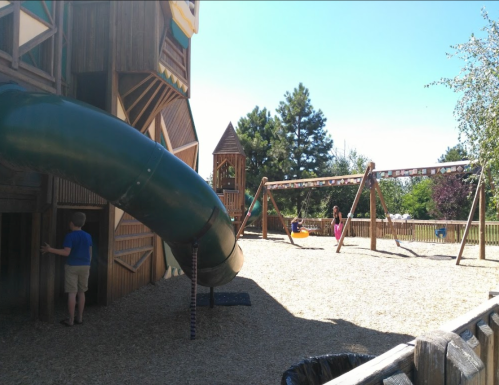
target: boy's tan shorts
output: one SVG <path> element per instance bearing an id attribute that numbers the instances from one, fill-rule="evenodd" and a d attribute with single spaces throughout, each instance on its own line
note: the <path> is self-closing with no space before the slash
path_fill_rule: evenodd
<path id="1" fill-rule="evenodd" d="M 86 292 L 88 289 L 88 282 L 90 270 L 90 266 L 75 266 L 65 265 L 65 292 L 68 293 Z"/>

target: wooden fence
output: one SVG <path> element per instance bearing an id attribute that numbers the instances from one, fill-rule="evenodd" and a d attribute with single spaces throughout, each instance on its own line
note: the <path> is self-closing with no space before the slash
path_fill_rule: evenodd
<path id="1" fill-rule="evenodd" d="M 470 384 L 479 385 L 499 385 L 499 297 L 494 297 L 476 308 L 444 325 L 438 330 L 430 332 L 404 344 L 401 344 L 368 362 L 326 383 L 326 385 L 377 385 L 392 384 L 421 385 L 425 384 L 440 385 Z"/>
<path id="2" fill-rule="evenodd" d="M 466 221 L 413 220 L 392 220 L 394 225 L 397 237 L 401 241 L 410 241 L 434 243 L 460 243 L 466 226 Z M 318 229 L 313 234 L 320 236 L 331 236 L 331 231 L 330 224 L 333 218 L 307 218 L 305 222 L 305 227 Z M 350 224 L 346 234 L 347 237 L 369 237 L 370 219 L 353 219 Z M 487 221 L 485 231 L 486 245 L 499 245 L 499 222 Z M 377 219 L 377 238 L 384 239 L 394 239 L 387 219 Z M 479 221 L 473 221 L 470 227 L 467 239 L 467 244 L 479 244 Z M 284 232 L 284 228 L 279 220 L 278 216 L 268 216 L 267 223 L 267 227 L 269 231 L 273 231 Z M 438 238 L 435 234 L 435 230 L 445 228 L 447 234 L 445 238 Z M 290 230 L 292 218 L 285 218 L 284 220 Z M 261 218 L 252 225 L 261 228 Z M 346 217 L 342 221 L 346 223 Z"/>

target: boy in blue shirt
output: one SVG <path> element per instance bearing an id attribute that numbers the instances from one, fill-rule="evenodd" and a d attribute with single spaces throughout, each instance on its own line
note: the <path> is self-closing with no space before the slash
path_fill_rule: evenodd
<path id="1" fill-rule="evenodd" d="M 85 293 L 88 289 L 88 283 L 92 254 L 92 239 L 90 235 L 81 229 L 85 223 L 86 219 L 86 215 L 81 212 L 75 212 L 72 216 L 69 226 L 72 231 L 66 235 L 63 244 L 64 249 L 55 249 L 46 243 L 41 248 L 42 253 L 51 253 L 67 257 L 65 268 L 65 292 L 68 293 L 68 306 L 69 318 L 60 322 L 66 326 L 71 326 L 83 323 L 83 314 L 85 302 Z M 75 319 L 75 314 L 76 296 L 78 296 L 78 315 Z"/>

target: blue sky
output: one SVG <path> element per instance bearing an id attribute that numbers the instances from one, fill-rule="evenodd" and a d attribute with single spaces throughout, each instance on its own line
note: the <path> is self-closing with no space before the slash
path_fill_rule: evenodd
<path id="1" fill-rule="evenodd" d="M 326 127 L 339 153 L 353 149 L 375 162 L 378 169 L 432 165 L 450 147 L 458 144 L 458 131 L 453 112 L 459 96 L 443 86 L 424 88 L 425 84 L 444 77 L 453 77 L 459 74 L 464 62 L 456 58 L 448 59 L 445 53 L 452 53 L 450 46 L 466 42 L 473 32 L 478 37 L 485 25 L 480 8 L 485 7 L 492 19 L 498 20 L 499 3 L 487 1 L 400 2 L 326 1 L 202 1 L 200 5 L 199 33 L 192 36 L 191 85 L 191 107 L 200 143 L 199 174 L 208 179 L 213 166 L 213 151 L 230 121 L 236 127 L 238 120 L 257 106 L 270 110 L 273 116 L 286 91 L 292 92 L 301 81 L 309 90 L 312 104 L 316 110 L 321 109 L 327 119 Z"/>

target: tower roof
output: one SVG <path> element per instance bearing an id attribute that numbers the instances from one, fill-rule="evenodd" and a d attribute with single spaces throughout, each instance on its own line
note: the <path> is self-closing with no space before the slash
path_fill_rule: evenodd
<path id="1" fill-rule="evenodd" d="M 219 154 L 239 154 L 245 156 L 245 153 L 243 148 L 231 123 L 230 122 L 226 129 L 214 151 L 212 155 Z"/>

